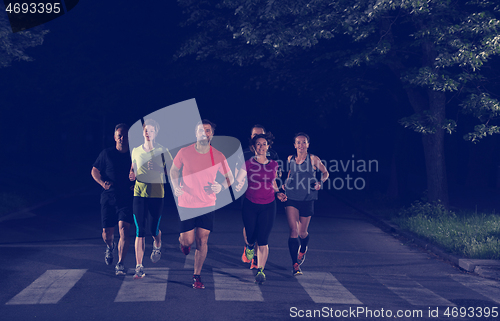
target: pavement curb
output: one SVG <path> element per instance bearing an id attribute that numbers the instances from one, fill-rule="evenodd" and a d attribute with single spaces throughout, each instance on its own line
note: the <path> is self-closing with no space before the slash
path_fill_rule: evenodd
<path id="1" fill-rule="evenodd" d="M 487 260 L 462 258 L 452 254 L 447 253 L 442 249 L 426 240 L 423 239 L 411 232 L 405 231 L 401 229 L 396 225 L 380 218 L 336 195 L 329 193 L 334 197 L 341 202 L 347 205 L 370 219 L 374 225 L 378 227 L 385 232 L 392 235 L 400 235 L 409 240 L 410 240 L 422 248 L 431 252 L 442 259 L 443 259 L 452 263 L 456 266 L 468 272 L 472 272 L 489 279 L 500 280 L 500 260 Z"/>

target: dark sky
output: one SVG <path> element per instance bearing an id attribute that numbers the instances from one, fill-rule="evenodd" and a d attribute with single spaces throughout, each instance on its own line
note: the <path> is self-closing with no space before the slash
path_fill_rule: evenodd
<path id="1" fill-rule="evenodd" d="M 419 135 L 397 125 L 397 119 L 412 114 L 408 104 L 387 99 L 387 88 L 394 88 L 386 83 L 386 89 L 372 95 L 369 101 L 349 115 L 349 108 L 340 106 L 328 111 L 326 118 L 321 118 L 315 107 L 314 98 L 297 92 L 283 84 L 280 89 L 263 86 L 259 90 L 247 88 L 253 72 L 270 72 L 257 68 L 242 68 L 230 66 L 218 61 L 196 61 L 192 56 L 174 62 L 173 56 L 187 36 L 187 29 L 178 25 L 184 17 L 175 0 L 151 3 L 133 2 L 118 6 L 114 3 L 81 1 L 72 11 L 42 26 L 51 32 L 45 36 L 43 45 L 28 49 L 27 54 L 34 58 L 34 62 L 13 62 L 12 66 L 0 69 L 2 122 L 1 134 L 6 145 L 11 146 L 10 152 L 3 154 L 2 161 L 9 170 L 6 179 L 15 179 L 19 176 L 28 181 L 42 181 L 50 186 L 64 177 L 75 182 L 71 186 L 92 183 L 90 174 L 91 165 L 103 147 L 112 145 L 113 126 L 121 121 L 131 124 L 153 111 L 195 97 L 202 117 L 218 124 L 217 134 L 237 137 L 246 148 L 250 127 L 256 123 L 263 124 L 277 136 L 274 147 L 283 159 L 293 152 L 292 139 L 295 132 L 303 131 L 311 135 L 311 151 L 327 161 L 341 160 L 378 160 L 379 172 L 366 175 L 370 182 L 367 187 L 385 194 L 389 184 L 391 160 L 396 159 L 403 192 L 414 189 L 420 192 L 425 186 L 422 148 Z M 466 183 L 471 146 L 456 138 L 447 138 L 450 156 L 449 167 L 455 182 Z M 491 186 L 491 170 L 480 177 Z M 490 154 L 493 148 L 486 148 Z M 337 175 L 345 177 L 345 172 Z"/>

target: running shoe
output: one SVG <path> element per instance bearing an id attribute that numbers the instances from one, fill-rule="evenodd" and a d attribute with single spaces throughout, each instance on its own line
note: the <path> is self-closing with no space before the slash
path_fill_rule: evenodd
<path id="1" fill-rule="evenodd" d="M 297 260 L 299 265 L 303 265 L 301 264 L 303 263 L 305 259 L 305 255 L 307 252 L 308 248 L 306 245 L 306 251 L 303 253 L 299 251 Z"/>
<path id="2" fill-rule="evenodd" d="M 188 255 L 190 252 L 191 246 L 185 247 L 181 244 L 179 245 L 180 249 L 184 255 Z"/>
<path id="3" fill-rule="evenodd" d="M 198 276 L 193 276 L 193 288 L 196 289 L 204 289 L 205 287 L 201 280 L 201 276 L 197 275 Z"/>
<path id="4" fill-rule="evenodd" d="M 139 279 L 145 277 L 144 268 L 142 264 L 140 264 L 136 266 L 135 272 L 134 279 Z"/>
<path id="5" fill-rule="evenodd" d="M 105 261 L 106 265 L 111 265 L 113 261 L 113 257 L 114 243 L 112 248 L 107 247 L 105 253 Z"/>
<path id="6" fill-rule="evenodd" d="M 254 250 L 249 250 L 246 245 L 244 248 L 244 251 L 242 255 L 241 259 L 243 263 L 251 263 L 252 260 L 254 256 Z"/>
<path id="7" fill-rule="evenodd" d="M 257 273 L 255 277 L 255 283 L 260 284 L 262 284 L 266 279 L 266 277 L 263 271 L 263 268 L 259 268 Z"/>
<path id="8" fill-rule="evenodd" d="M 118 262 L 115 267 L 115 273 L 117 276 L 122 275 L 126 275 L 126 272 L 124 264 L 120 262 Z"/>
<path id="9" fill-rule="evenodd" d="M 253 260 L 252 260 L 250 268 L 251 270 L 258 269 L 257 257 L 255 256 L 254 256 Z"/>
<path id="10" fill-rule="evenodd" d="M 303 274 L 298 263 L 295 263 L 293 266 L 293 270 L 292 272 L 294 276 L 302 275 Z"/>
<path id="11" fill-rule="evenodd" d="M 161 245 L 160 243 L 160 247 L 156 247 L 153 241 L 153 249 L 150 257 L 152 262 L 155 263 L 156 263 L 160 260 L 161 256 Z"/>

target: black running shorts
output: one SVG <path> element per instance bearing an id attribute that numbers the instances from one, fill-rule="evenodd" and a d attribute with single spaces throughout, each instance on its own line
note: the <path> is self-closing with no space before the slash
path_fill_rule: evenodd
<path id="1" fill-rule="evenodd" d="M 300 201 L 292 200 L 288 199 L 284 204 L 285 208 L 289 206 L 296 208 L 299 212 L 299 216 L 303 217 L 307 217 L 315 215 L 314 214 L 314 200 L 306 201 Z"/>
<path id="2" fill-rule="evenodd" d="M 128 195 L 122 195 L 114 193 L 102 193 L 100 201 L 101 207 L 101 218 L 102 228 L 110 228 L 115 226 L 119 221 L 123 221 L 131 224 L 133 222 L 132 207 L 132 194 Z"/>
<path id="3" fill-rule="evenodd" d="M 213 206 L 211 211 L 206 214 L 194 217 L 188 220 L 180 221 L 180 233 L 183 233 L 192 230 L 196 227 L 202 228 L 211 231 L 213 230 L 214 219 L 215 215 L 214 214 L 215 206 Z M 193 209 L 180 207 L 178 211 L 182 211 L 187 214 L 189 211 L 199 211 L 199 209 Z M 209 208 L 204 208 L 204 210 L 209 210 Z"/>

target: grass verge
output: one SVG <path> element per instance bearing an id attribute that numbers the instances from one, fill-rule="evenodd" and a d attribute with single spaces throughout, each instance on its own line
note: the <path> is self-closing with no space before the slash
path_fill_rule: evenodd
<path id="1" fill-rule="evenodd" d="M 410 207 L 399 211 L 393 216 L 392 221 L 398 225 L 403 229 L 410 231 L 422 237 L 439 246 L 450 253 L 473 259 L 500 259 L 500 215 L 493 213 L 489 214 L 470 211 L 461 211 L 457 212 L 447 210 L 440 204 L 432 204 L 418 201 L 413 203 Z"/>

